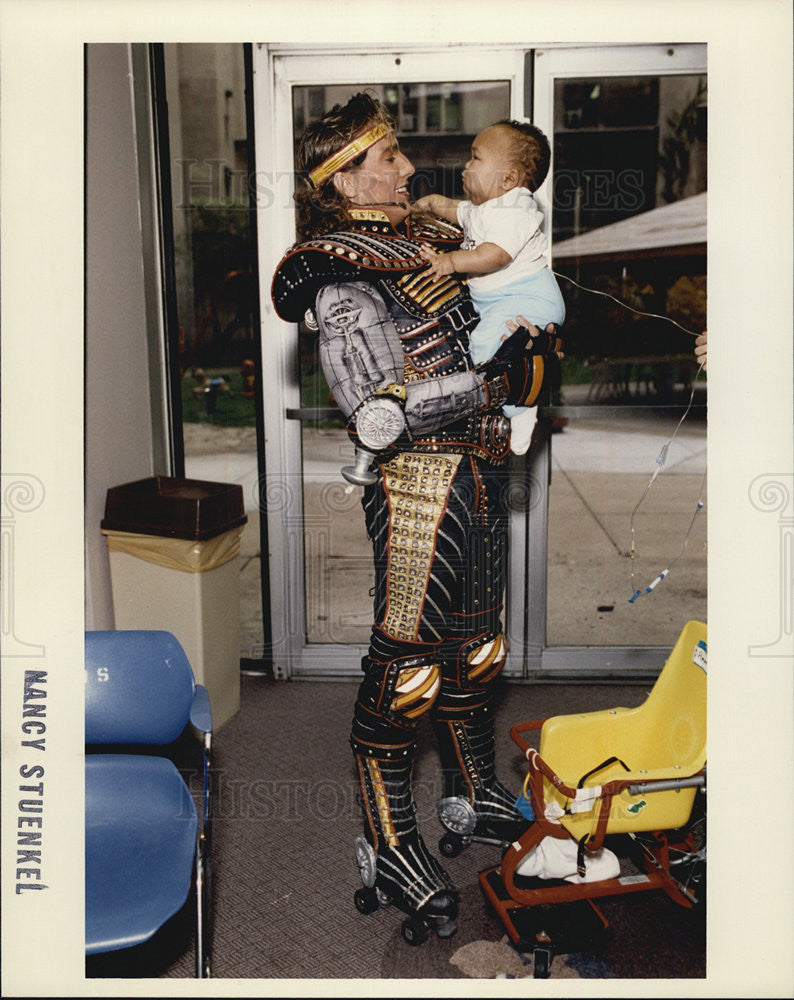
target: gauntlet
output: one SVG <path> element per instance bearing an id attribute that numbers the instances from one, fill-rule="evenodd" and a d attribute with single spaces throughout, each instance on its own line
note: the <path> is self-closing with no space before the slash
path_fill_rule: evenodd
<path id="1" fill-rule="evenodd" d="M 558 353 L 563 345 L 555 327 L 550 324 L 552 331 L 547 330 L 532 332 L 522 325 L 503 343 L 493 357 L 477 366 L 476 370 L 483 376 L 488 393 L 489 406 L 493 407 L 508 404 L 523 406 L 532 406 L 536 404 L 541 390 L 548 380 L 548 373 L 559 365 Z"/>

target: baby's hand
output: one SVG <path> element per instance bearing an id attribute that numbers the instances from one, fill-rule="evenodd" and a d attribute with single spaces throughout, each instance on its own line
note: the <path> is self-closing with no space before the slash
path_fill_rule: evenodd
<path id="1" fill-rule="evenodd" d="M 434 195 L 427 195 L 417 199 L 413 203 L 413 207 L 419 210 L 432 213 L 434 211 L 433 207 L 434 199 Z"/>
<path id="2" fill-rule="evenodd" d="M 431 265 L 428 272 L 433 278 L 438 278 L 453 273 L 453 267 L 448 255 L 444 254 L 439 254 L 429 246 L 425 245 L 421 245 L 419 251 L 420 256 Z"/>

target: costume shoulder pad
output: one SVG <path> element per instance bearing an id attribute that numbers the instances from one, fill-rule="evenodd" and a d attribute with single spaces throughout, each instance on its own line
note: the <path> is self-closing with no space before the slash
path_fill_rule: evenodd
<path id="1" fill-rule="evenodd" d="M 418 270 L 427 264 L 418 253 L 418 243 L 404 237 L 346 231 L 307 241 L 291 249 L 277 266 L 271 288 L 271 295 L 277 314 L 287 321 L 296 322 L 302 319 L 307 309 L 313 306 L 317 292 L 325 285 L 358 280 L 375 280 L 387 274 L 398 274 Z"/>

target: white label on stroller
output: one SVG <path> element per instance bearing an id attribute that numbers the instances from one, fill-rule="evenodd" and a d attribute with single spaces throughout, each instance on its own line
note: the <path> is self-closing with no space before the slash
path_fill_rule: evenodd
<path id="1" fill-rule="evenodd" d="M 706 672 L 707 672 L 707 648 L 706 643 L 701 640 L 696 645 L 693 650 L 692 658 L 694 663 Z"/>
<path id="2" fill-rule="evenodd" d="M 650 881 L 650 878 L 646 875 L 639 874 L 641 875 L 626 876 L 619 878 L 618 882 L 623 885 L 627 885 L 644 883 Z"/>
<path id="3" fill-rule="evenodd" d="M 593 807 L 597 799 L 601 796 L 602 786 L 598 785 L 589 787 L 577 788 L 575 799 L 570 802 L 570 810 L 572 814 L 590 811 Z"/>

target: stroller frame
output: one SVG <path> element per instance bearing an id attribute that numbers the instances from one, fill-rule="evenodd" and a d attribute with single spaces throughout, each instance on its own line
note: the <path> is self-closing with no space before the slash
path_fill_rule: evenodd
<path id="1" fill-rule="evenodd" d="M 660 890 L 681 907 L 692 908 L 699 900 L 671 871 L 679 854 L 699 859 L 700 853 L 690 827 L 695 795 L 705 791 L 705 665 L 692 653 L 705 655 L 705 624 L 688 622 L 646 702 L 637 709 L 618 709 L 518 723 L 509 734 L 529 761 L 525 787 L 536 818 L 516 842 L 507 848 L 500 864 L 479 873 L 481 888 L 517 949 L 534 954 L 535 978 L 547 977 L 552 956 L 572 933 L 576 937 L 575 949 L 584 940 L 599 938 L 610 925 L 593 900 L 598 898 Z M 522 876 L 516 872 L 522 861 L 548 836 L 577 843 L 578 875 L 585 876 L 587 854 L 602 849 L 606 836 L 626 834 L 641 848 L 639 873 L 598 880 L 573 882 L 562 879 Z M 618 755 L 583 765 L 589 747 L 576 747 L 572 754 L 586 771 L 561 776 L 542 754 L 565 759 L 566 751 L 557 749 L 583 727 L 586 735 L 605 729 L 606 734 L 595 754 L 602 753 L 613 735 L 621 737 Z M 675 734 L 664 752 L 683 751 L 664 766 L 657 757 L 649 762 L 633 755 L 631 771 L 621 758 L 629 756 L 634 732 L 645 729 L 649 721 L 668 720 Z M 651 801 L 655 805 L 637 820 L 630 804 Z M 524 734 L 541 730 L 541 752 L 529 745 Z M 683 721 L 672 716 L 670 705 L 682 703 Z M 601 772 L 606 779 L 602 785 L 595 785 Z"/>

